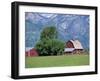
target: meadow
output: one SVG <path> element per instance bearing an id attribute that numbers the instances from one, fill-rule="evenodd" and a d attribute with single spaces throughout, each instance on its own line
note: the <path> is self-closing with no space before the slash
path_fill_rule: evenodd
<path id="1" fill-rule="evenodd" d="M 89 54 L 79 54 L 81 55 L 77 54 L 73 54 L 75 55 L 67 55 L 53 56 L 44 56 L 30 57 L 26 57 L 25 60 L 25 67 L 28 68 L 32 68 L 47 67 L 53 67 L 68 66 L 76 66 L 89 65 Z"/>

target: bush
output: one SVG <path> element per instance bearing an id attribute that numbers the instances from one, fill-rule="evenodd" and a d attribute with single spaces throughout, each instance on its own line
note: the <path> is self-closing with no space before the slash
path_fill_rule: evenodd
<path id="1" fill-rule="evenodd" d="M 64 43 L 62 41 L 55 39 L 47 39 L 49 40 L 44 39 L 42 40 L 41 40 L 37 43 L 35 47 L 37 50 L 40 56 L 44 56 L 55 55 L 59 55 L 63 54 L 64 50 Z"/>

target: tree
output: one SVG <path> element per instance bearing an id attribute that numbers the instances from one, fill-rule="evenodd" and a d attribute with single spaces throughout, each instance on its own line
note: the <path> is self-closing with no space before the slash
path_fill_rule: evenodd
<path id="1" fill-rule="evenodd" d="M 43 39 L 56 39 L 57 38 L 57 34 L 56 27 L 52 26 L 50 27 L 45 27 L 41 33 L 40 39 L 42 40 Z"/>
<path id="2" fill-rule="evenodd" d="M 52 27 L 48 27 L 44 28 L 42 32 L 41 33 L 39 43 L 38 41 L 36 45 L 35 46 L 35 47 L 37 50 L 40 56 L 44 56 L 53 55 L 58 55 L 63 54 L 64 50 L 64 43 L 61 41 L 57 39 L 57 32 L 56 27 L 50 26 Z"/>

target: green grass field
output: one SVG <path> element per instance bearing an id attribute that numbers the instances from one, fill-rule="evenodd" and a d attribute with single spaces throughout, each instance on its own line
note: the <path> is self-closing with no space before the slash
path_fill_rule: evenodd
<path id="1" fill-rule="evenodd" d="M 76 54 L 74 55 L 69 55 L 55 56 L 45 56 L 31 57 L 26 57 L 25 62 L 25 67 L 28 68 L 45 67 L 51 67 L 66 66 L 78 66 L 85 65 L 89 65 L 89 55 L 88 54 L 84 54 L 80 55 Z"/>

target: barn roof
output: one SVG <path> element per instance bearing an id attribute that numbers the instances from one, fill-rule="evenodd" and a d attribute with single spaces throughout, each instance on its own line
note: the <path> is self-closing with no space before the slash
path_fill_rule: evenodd
<path id="1" fill-rule="evenodd" d="M 83 49 L 83 47 L 80 41 L 78 40 L 70 40 L 73 44 L 75 49 Z"/>
<path id="2" fill-rule="evenodd" d="M 27 47 L 26 46 L 25 51 L 28 51 L 32 49 L 34 47 Z"/>
<path id="3" fill-rule="evenodd" d="M 74 51 L 75 48 L 66 48 L 65 47 L 64 52 L 70 52 Z"/>

